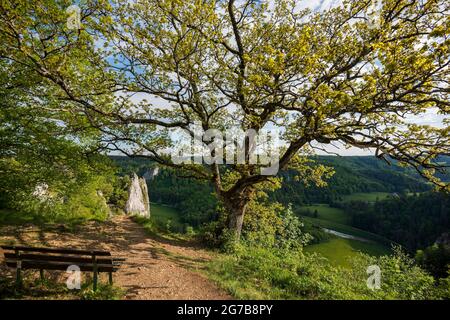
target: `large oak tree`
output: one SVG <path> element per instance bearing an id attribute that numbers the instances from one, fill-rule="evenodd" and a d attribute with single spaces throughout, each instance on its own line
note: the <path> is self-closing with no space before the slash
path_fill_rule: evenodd
<path id="1" fill-rule="evenodd" d="M 66 26 L 68 1 L 5 1 L 0 3 L 0 58 L 21 72 L 40 77 L 46 89 L 39 93 L 59 102 L 51 106 L 69 114 L 63 118 L 68 125 L 96 129 L 103 133 L 99 148 L 148 157 L 163 165 L 176 168 L 185 175 L 209 181 L 214 184 L 216 193 L 228 212 L 229 227 L 239 234 L 247 205 L 255 196 L 256 187 L 273 179 L 260 173 L 260 166 L 252 164 L 234 164 L 221 169 L 219 164 L 199 165 L 174 163 L 166 151 L 174 145 L 168 133 L 175 128 L 192 134 L 193 123 L 200 123 L 203 130 L 237 127 L 243 130 L 253 129 L 257 132 L 269 127 L 281 129 L 284 142 L 279 161 L 280 169 L 295 167 L 302 178 L 318 180 L 327 170 L 312 166 L 302 156 L 307 150 L 335 144 L 373 150 L 377 157 L 411 166 L 437 186 L 449 189 L 433 174 L 443 166 L 435 160 L 437 155 L 450 153 L 449 125 L 445 120 L 438 128 L 407 121 L 412 116 L 419 117 L 427 112 L 449 115 L 450 111 L 449 92 L 450 37 L 449 1 L 383 0 L 381 7 L 374 7 L 372 1 L 347 0 L 335 8 L 317 13 L 297 10 L 295 1 L 192 1 L 170 0 L 96 1 L 81 5 L 81 30 L 72 30 Z M 139 102 L 135 95 L 149 98 Z M 246 151 L 250 150 L 247 138 Z"/>

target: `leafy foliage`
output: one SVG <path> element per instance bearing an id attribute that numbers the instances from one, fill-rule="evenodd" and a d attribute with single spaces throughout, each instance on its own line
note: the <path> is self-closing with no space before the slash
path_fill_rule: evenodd
<path id="1" fill-rule="evenodd" d="M 245 299 L 427 299 L 441 299 L 446 298 L 444 286 L 436 286 L 433 278 L 414 264 L 412 260 L 399 251 L 393 256 L 384 256 L 377 258 L 361 254 L 352 261 L 352 267 L 347 269 L 332 266 L 325 260 L 318 255 L 303 254 L 299 251 L 242 246 L 232 255 L 225 255 L 210 264 L 207 272 L 210 277 L 218 282 L 238 298 Z M 368 288 L 366 282 L 368 277 L 366 270 L 369 265 L 378 265 L 382 271 L 381 290 L 373 290 Z"/>
<path id="2" fill-rule="evenodd" d="M 423 250 L 418 250 L 416 254 L 415 259 L 421 266 L 436 278 L 445 278 L 449 276 L 450 268 L 450 246 L 443 244 L 436 244 L 436 243 L 428 247 Z"/>
<path id="3" fill-rule="evenodd" d="M 268 1 L 195 1 L 153 0 L 121 2 L 100 0 L 82 3 L 81 30 L 72 30 L 66 26 L 68 0 L 2 1 L 0 15 L 0 57 L 4 70 L 2 87 L 9 91 L 21 90 L 24 85 L 37 104 L 32 110 L 50 110 L 52 119 L 62 122 L 69 131 L 97 135 L 97 148 L 147 157 L 162 165 L 178 169 L 188 176 L 212 182 L 217 199 L 229 213 L 228 227 L 240 234 L 245 208 L 255 195 L 259 185 L 271 179 L 260 172 L 261 165 L 246 163 L 229 166 L 235 178 L 231 186 L 222 185 L 227 170 L 220 170 L 219 163 L 200 165 L 174 163 L 166 151 L 177 144 L 173 131 L 192 134 L 192 126 L 198 122 L 203 130 L 237 128 L 241 130 L 253 129 L 258 132 L 270 126 L 280 130 L 283 144 L 279 163 L 280 169 L 294 168 L 303 182 L 312 182 L 321 187 L 332 170 L 305 157 L 314 149 L 336 143 L 364 149 L 372 148 L 378 157 L 387 161 L 395 160 L 411 167 L 439 188 L 448 190 L 448 183 L 440 179 L 442 166 L 436 159 L 438 155 L 449 153 L 449 128 L 446 120 L 441 127 L 408 122 L 408 116 L 421 116 L 430 111 L 447 115 L 449 111 L 447 83 L 449 75 L 448 0 L 412 1 L 383 0 L 376 25 L 371 22 L 369 1 L 346 0 L 333 9 L 317 13 L 296 9 L 296 1 L 282 0 L 270 5 Z M 162 104 L 147 100 L 156 96 Z M 132 99 L 138 94 L 144 95 L 146 99 Z M 246 149 L 245 159 L 249 158 L 250 148 Z"/>
<path id="4" fill-rule="evenodd" d="M 290 203 L 296 206 L 302 206 L 317 203 L 323 203 L 332 204 L 343 200 L 344 196 L 356 193 L 377 192 L 401 193 L 402 192 L 423 192 L 431 188 L 411 170 L 394 164 L 390 166 L 383 162 L 372 156 L 360 156 L 356 157 L 348 156 L 344 157 L 328 156 L 316 156 L 316 161 L 321 164 L 333 167 L 335 173 L 327 182 L 327 187 L 317 187 L 313 185 L 307 187 L 300 181 L 294 179 L 295 172 L 283 172 L 281 176 L 284 182 L 281 188 L 270 195 L 271 198 L 286 205 Z"/>

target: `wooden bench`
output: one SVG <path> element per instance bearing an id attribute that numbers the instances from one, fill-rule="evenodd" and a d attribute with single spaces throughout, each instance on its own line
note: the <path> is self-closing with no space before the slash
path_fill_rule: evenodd
<path id="1" fill-rule="evenodd" d="M 87 250 L 60 248 L 42 248 L 36 247 L 14 246 L 0 245 L 4 252 L 5 260 L 7 266 L 16 269 L 16 285 L 21 287 L 22 281 L 22 270 L 31 269 L 39 270 L 41 279 L 44 278 L 43 270 L 56 270 L 67 271 L 68 267 L 74 265 L 78 266 L 81 271 L 86 271 L 93 272 L 93 286 L 94 292 L 97 288 L 98 274 L 99 272 L 109 273 L 109 282 L 112 286 L 113 282 L 112 275 L 118 268 L 125 259 L 121 258 L 113 258 L 110 252 L 106 251 L 92 250 Z"/>

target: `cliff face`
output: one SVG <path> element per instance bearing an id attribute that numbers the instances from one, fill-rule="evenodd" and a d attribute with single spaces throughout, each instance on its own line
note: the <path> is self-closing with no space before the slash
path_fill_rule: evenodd
<path id="1" fill-rule="evenodd" d="M 125 206 L 125 212 L 128 214 L 132 214 L 146 217 L 150 217 L 150 206 L 147 185 L 145 179 L 139 177 L 134 173 L 132 177 L 131 182 L 128 193 L 128 199 Z"/>
<path id="2" fill-rule="evenodd" d="M 143 176 L 144 179 L 147 180 L 152 180 L 158 175 L 159 171 L 159 167 L 154 167 L 149 169 L 148 169 Z"/>

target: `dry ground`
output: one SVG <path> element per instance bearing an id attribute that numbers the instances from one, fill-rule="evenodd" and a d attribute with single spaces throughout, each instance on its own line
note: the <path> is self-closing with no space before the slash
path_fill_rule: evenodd
<path id="1" fill-rule="evenodd" d="M 0 232 L 0 243 L 6 243 L 20 245 L 97 249 L 111 251 L 113 255 L 126 258 L 126 262 L 114 275 L 114 284 L 125 290 L 125 299 L 232 299 L 229 295 L 217 287 L 198 272 L 211 257 L 206 251 L 182 241 L 170 240 L 154 236 L 149 236 L 144 228 L 125 216 L 118 216 L 107 222 L 91 222 L 79 228 L 77 232 L 73 233 L 62 230 L 43 231 L 35 226 L 19 227 L 1 227 Z M 0 277 L 14 277 L 14 271 L 5 267 L 3 260 L 3 254 L 0 254 Z M 106 274 L 100 276 L 101 281 L 107 282 Z M 90 276 L 84 272 L 84 276 Z"/>

